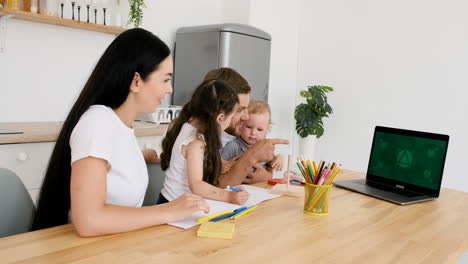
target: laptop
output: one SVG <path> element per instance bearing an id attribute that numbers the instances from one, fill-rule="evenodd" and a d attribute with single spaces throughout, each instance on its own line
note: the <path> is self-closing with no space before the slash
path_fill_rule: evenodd
<path id="1" fill-rule="evenodd" d="M 438 198 L 440 192 L 449 139 L 448 135 L 437 134 L 378 126 L 376 126 L 374 133 L 367 173 L 366 178 L 353 180 L 339 181 L 335 181 L 333 185 L 402 205 L 431 200 Z"/>

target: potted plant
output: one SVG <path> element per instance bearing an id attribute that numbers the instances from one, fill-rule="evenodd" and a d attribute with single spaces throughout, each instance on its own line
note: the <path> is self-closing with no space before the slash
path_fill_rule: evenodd
<path id="1" fill-rule="evenodd" d="M 141 25 L 143 17 L 143 13 L 142 8 L 146 6 L 144 2 L 144 0 L 129 0 L 130 11 L 129 14 L 129 20 L 127 24 L 127 26 L 131 24 L 133 24 L 135 28 L 137 28 Z"/>
<path id="2" fill-rule="evenodd" d="M 299 144 L 299 155 L 304 155 L 308 158 L 313 159 L 315 139 L 320 137 L 324 134 L 323 119 L 333 113 L 331 106 L 327 103 L 327 97 L 326 93 L 333 91 L 333 88 L 328 86 L 315 85 L 313 86 L 308 86 L 308 90 L 300 90 L 300 96 L 305 98 L 306 102 L 296 106 L 294 115 L 296 122 L 296 131 L 299 136 L 300 141 Z"/>

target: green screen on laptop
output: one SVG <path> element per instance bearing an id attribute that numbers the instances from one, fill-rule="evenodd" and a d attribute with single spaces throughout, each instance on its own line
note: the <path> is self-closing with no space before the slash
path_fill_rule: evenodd
<path id="1" fill-rule="evenodd" d="M 443 166 L 444 166 L 445 157 L 448 141 L 442 140 L 396 134 L 376 131 L 373 143 L 368 172 L 373 175 L 414 185 L 435 190 L 439 188 Z"/>

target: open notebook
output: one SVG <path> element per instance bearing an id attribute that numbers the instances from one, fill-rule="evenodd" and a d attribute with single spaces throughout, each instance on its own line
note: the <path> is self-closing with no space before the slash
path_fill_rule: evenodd
<path id="1" fill-rule="evenodd" d="M 206 200 L 210 207 L 210 212 L 207 214 L 201 211 L 196 212 L 191 216 L 187 218 L 180 221 L 169 223 L 167 224 L 180 228 L 187 229 L 200 224 L 197 219 L 229 210 L 234 210 L 243 206 L 250 206 L 255 205 L 263 201 L 272 199 L 282 196 L 277 194 L 271 194 L 270 190 L 262 188 L 252 186 L 248 185 L 242 185 L 250 194 L 248 201 L 243 205 L 239 205 L 223 202 L 211 200 Z"/>

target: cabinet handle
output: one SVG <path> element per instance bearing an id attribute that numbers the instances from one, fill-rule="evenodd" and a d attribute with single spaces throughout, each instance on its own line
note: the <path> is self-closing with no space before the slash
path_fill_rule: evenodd
<path id="1" fill-rule="evenodd" d="M 23 152 L 20 152 L 17 157 L 17 160 L 22 162 L 27 160 L 28 158 L 28 157 L 27 153 Z"/>

